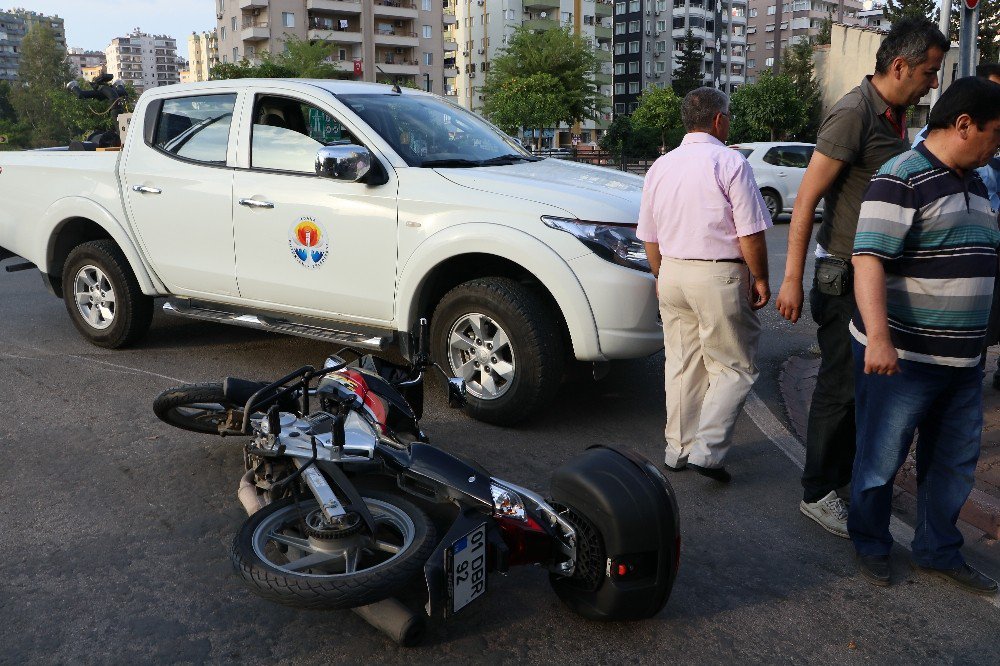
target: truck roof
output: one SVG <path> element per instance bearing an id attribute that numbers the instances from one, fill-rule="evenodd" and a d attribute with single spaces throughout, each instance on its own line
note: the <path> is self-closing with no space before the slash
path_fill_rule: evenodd
<path id="1" fill-rule="evenodd" d="M 391 94 L 393 89 L 392 85 L 378 83 L 332 79 L 291 79 L 261 78 L 245 78 L 239 79 L 215 80 L 168 85 L 151 89 L 147 92 L 163 92 L 168 94 L 182 90 L 196 90 L 204 88 L 212 88 L 216 89 L 220 87 L 238 89 L 256 86 L 270 86 L 276 83 L 287 83 L 302 84 L 321 88 L 336 95 L 343 94 Z M 410 89 L 403 87 L 403 91 L 409 94 L 427 94 L 422 91 L 415 89 Z"/>

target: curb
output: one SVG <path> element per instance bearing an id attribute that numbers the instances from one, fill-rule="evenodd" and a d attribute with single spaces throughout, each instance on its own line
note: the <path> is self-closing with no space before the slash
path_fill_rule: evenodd
<path id="1" fill-rule="evenodd" d="M 792 425 L 792 429 L 800 443 L 804 444 L 809 402 L 814 388 L 819 359 L 815 359 L 793 356 L 783 363 L 779 375 L 779 385 L 787 416 Z M 983 532 L 992 539 L 1000 539 L 1000 499 L 975 487 L 960 513 L 960 519 Z M 916 478 L 915 461 L 911 452 L 896 477 L 895 487 L 915 498 L 917 485 Z"/>

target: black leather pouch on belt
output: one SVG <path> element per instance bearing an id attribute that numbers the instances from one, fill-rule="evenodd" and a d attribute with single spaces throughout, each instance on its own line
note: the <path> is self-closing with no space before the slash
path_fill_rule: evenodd
<path id="1" fill-rule="evenodd" d="M 825 257 L 816 260 L 815 284 L 820 293 L 835 296 L 841 296 L 849 293 L 852 288 L 852 265 L 848 261 L 835 257 Z"/>

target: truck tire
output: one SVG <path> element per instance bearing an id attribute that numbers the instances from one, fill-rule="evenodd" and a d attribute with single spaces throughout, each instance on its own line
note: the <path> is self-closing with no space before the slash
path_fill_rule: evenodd
<path id="1" fill-rule="evenodd" d="M 63 267 L 62 284 L 64 301 L 71 320 L 82 335 L 97 346 L 114 349 L 131 345 L 146 333 L 152 320 L 153 306 L 152 298 L 144 295 L 122 251 L 113 241 L 105 239 L 83 243 L 70 252 Z"/>
<path id="2" fill-rule="evenodd" d="M 362 490 L 364 500 L 378 527 L 374 547 L 358 533 L 337 534 L 337 529 L 312 529 L 320 512 L 317 502 L 311 498 L 297 503 L 292 497 L 276 501 L 257 511 L 244 522 L 233 542 L 230 556 L 235 570 L 252 590 L 264 598 L 289 606 L 311 609 L 344 609 L 371 604 L 396 594 L 423 571 L 423 567 L 437 544 L 434 525 L 422 510 L 394 493 Z M 352 561 L 356 564 L 348 571 L 346 557 L 331 557 L 314 567 L 305 568 L 296 561 L 336 550 L 340 546 L 359 552 Z M 383 552 L 380 544 L 396 547 L 395 552 Z"/>
<path id="3" fill-rule="evenodd" d="M 526 286 L 507 278 L 492 277 L 475 279 L 455 287 L 442 298 L 433 315 L 431 330 L 431 352 L 452 375 L 467 380 L 467 411 L 474 419 L 499 425 L 512 425 L 526 418 L 553 396 L 561 381 L 565 360 L 563 341 L 555 315 L 536 292 Z"/>

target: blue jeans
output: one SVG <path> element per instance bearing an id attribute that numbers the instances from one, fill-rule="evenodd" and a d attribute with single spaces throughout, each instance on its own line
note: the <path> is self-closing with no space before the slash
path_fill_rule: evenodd
<path id="1" fill-rule="evenodd" d="M 982 393 L 983 363 L 973 367 L 943 366 L 899 359 L 900 372 L 892 376 L 864 374 L 864 346 L 853 340 L 856 398 L 857 447 L 853 470 L 848 529 L 858 555 L 889 555 L 893 540 L 889 533 L 893 480 L 905 460 L 915 432 L 920 431 L 916 446 L 917 496 L 917 521 L 912 548 L 914 561 L 921 566 L 940 569 L 956 568 L 964 564 L 960 549 L 964 540 L 956 525 L 959 513 L 973 488 L 975 468 L 979 456 L 982 425 Z"/>

